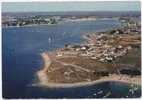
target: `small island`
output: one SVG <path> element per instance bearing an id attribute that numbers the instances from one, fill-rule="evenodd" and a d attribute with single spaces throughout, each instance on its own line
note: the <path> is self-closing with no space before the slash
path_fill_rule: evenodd
<path id="1" fill-rule="evenodd" d="M 42 57 L 44 61 L 44 64 L 43 69 L 37 72 L 37 74 L 39 81 L 40 86 L 45 86 L 54 88 L 54 87 L 58 88 L 75 87 L 94 84 L 107 81 L 115 81 L 127 83 L 131 84 L 140 85 L 141 83 L 141 39 L 140 32 L 138 31 L 140 27 L 138 24 L 133 21 L 128 21 L 124 22 L 126 26 L 122 26 L 121 28 L 113 29 L 108 31 L 102 32 L 92 33 L 86 34 L 83 36 L 86 40 L 84 43 L 80 44 L 73 45 L 69 44 L 65 45 L 65 47 L 52 52 L 45 52 L 41 54 Z"/>

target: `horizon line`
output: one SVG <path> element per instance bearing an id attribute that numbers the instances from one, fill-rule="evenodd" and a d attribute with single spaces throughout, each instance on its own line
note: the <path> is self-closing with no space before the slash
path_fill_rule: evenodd
<path id="1" fill-rule="evenodd" d="M 119 10 L 115 11 L 112 10 L 108 11 L 103 10 L 105 11 L 81 11 L 77 10 L 79 11 L 14 11 L 16 12 L 12 11 L 6 11 L 8 12 L 4 11 L 6 12 L 0 11 L 3 13 L 37 13 L 41 12 L 45 13 L 48 12 L 53 13 L 66 12 L 64 13 L 73 12 L 141 12 L 141 10 L 132 10 L 127 11 L 125 10 L 126 11 L 122 10 L 117 11 Z"/>

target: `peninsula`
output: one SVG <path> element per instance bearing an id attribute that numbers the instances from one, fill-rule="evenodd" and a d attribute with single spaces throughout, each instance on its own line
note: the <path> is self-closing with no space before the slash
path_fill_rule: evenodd
<path id="1" fill-rule="evenodd" d="M 88 85 L 96 84 L 96 83 L 108 81 L 116 81 L 133 84 L 140 85 L 141 83 L 141 41 L 140 32 L 138 31 L 139 27 L 139 25 L 138 25 L 133 22 L 128 21 L 127 23 L 126 21 L 127 26 L 103 32 L 99 32 L 95 33 L 87 34 L 83 37 L 86 39 L 86 42 L 78 45 L 65 45 L 65 47 L 52 52 L 45 52 L 41 54 L 42 57 L 44 61 L 44 64 L 43 69 L 37 72 L 37 75 L 39 80 L 39 84 L 42 86 L 63 88 L 68 87 L 72 87 Z"/>

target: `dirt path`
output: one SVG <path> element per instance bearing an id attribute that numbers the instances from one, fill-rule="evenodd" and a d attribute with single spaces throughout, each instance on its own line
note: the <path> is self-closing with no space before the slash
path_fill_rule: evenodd
<path id="1" fill-rule="evenodd" d="M 91 70 L 84 68 L 83 68 L 80 66 L 68 63 L 63 62 L 58 60 L 54 60 L 54 61 L 59 63 L 65 66 L 71 66 L 77 69 L 82 70 L 86 72 L 91 72 Z"/>
<path id="2" fill-rule="evenodd" d="M 86 85 L 90 85 L 102 82 L 108 81 L 112 81 L 121 82 L 134 84 L 139 85 L 141 84 L 141 76 L 137 77 L 133 77 L 133 78 L 126 75 L 119 75 L 115 74 L 117 75 L 114 74 L 106 77 L 103 77 L 100 79 L 89 82 L 85 82 L 71 83 L 52 83 L 48 82 L 48 77 L 46 73 L 46 72 L 51 64 L 53 60 L 54 61 L 55 61 L 65 66 L 69 66 L 68 65 L 77 69 L 82 70 L 89 73 L 90 71 L 91 73 L 91 70 L 84 68 L 83 68 L 80 66 L 68 63 L 63 62 L 55 59 L 55 58 L 50 57 L 50 54 L 44 53 L 41 54 L 41 55 L 44 61 L 44 66 L 43 70 L 41 70 L 37 73 L 39 80 L 40 83 L 38 83 L 42 86 L 53 87 L 60 88 L 71 87 L 82 86 Z"/>

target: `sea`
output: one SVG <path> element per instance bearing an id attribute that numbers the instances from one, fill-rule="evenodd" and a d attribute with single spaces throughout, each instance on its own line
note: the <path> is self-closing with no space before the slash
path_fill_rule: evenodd
<path id="1" fill-rule="evenodd" d="M 115 82 L 106 82 L 94 85 L 88 86 L 69 88 L 59 88 L 61 89 L 53 88 L 41 87 L 33 85 L 34 84 L 38 81 L 36 76 L 36 72 L 43 68 L 43 61 L 40 55 L 42 52 L 49 51 L 53 51 L 59 48 L 63 48 L 65 44 L 77 44 L 81 43 L 86 40 L 82 36 L 87 33 L 92 33 L 104 31 L 120 27 L 121 23 L 116 19 L 110 18 L 112 19 L 105 19 L 101 20 L 101 19 L 89 21 L 64 22 L 54 25 L 27 26 L 23 27 L 14 27 L 2 28 L 2 94 L 3 98 L 137 98 L 141 96 L 141 90 L 140 86 L 133 86 L 138 89 L 134 91 L 133 92 L 129 90 L 132 88 L 130 84 Z"/>

